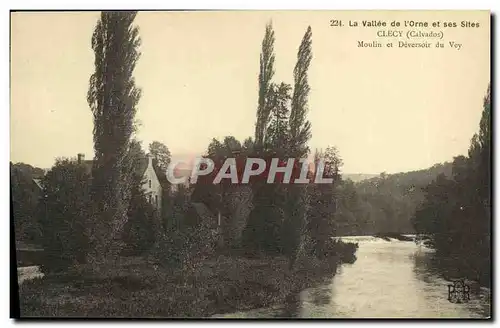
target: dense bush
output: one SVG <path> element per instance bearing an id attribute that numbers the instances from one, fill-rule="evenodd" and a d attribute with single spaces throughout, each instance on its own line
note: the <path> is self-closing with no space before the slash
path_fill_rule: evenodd
<path id="1" fill-rule="evenodd" d="M 38 205 L 40 216 L 41 231 L 43 236 L 42 241 L 45 256 L 43 267 L 44 271 L 60 271 L 66 269 L 73 264 L 84 263 L 89 249 L 90 217 L 92 207 L 89 193 L 92 180 L 86 167 L 68 159 L 57 160 L 55 164 L 45 177 L 43 181 L 44 189 L 42 198 Z M 123 238 L 126 254 L 139 254 L 150 249 L 158 238 L 158 232 L 161 232 L 161 225 L 159 215 L 154 207 L 148 203 L 140 184 L 140 178 L 136 177 L 133 184 L 130 203 L 128 210 L 128 220 L 124 227 Z"/>
<path id="2" fill-rule="evenodd" d="M 155 207 L 147 201 L 144 192 L 141 187 L 140 178 L 136 176 L 136 180 L 132 188 L 130 205 L 128 211 L 128 220 L 124 228 L 123 238 L 126 245 L 126 252 L 130 254 L 140 254 L 150 250 L 156 241 L 158 232 L 161 232 L 159 213 Z"/>
<path id="3" fill-rule="evenodd" d="M 15 235 L 17 242 L 21 241 L 27 243 L 34 243 L 36 244 L 40 242 L 41 232 L 39 222 L 41 214 L 38 209 L 38 204 L 41 193 L 38 187 L 33 180 L 34 176 L 43 175 L 43 171 L 26 164 L 20 163 L 10 164 L 11 194 L 12 214 L 14 219 Z"/>
<path id="4" fill-rule="evenodd" d="M 201 260 L 205 259 L 214 255 L 217 245 L 217 240 L 219 236 L 216 231 L 212 228 L 210 223 L 205 221 L 201 221 L 193 226 L 185 226 L 180 229 L 171 228 L 167 233 L 159 242 L 155 251 L 155 256 L 159 262 L 165 266 L 177 268 L 182 267 L 187 268 L 191 267 Z M 189 215 L 194 215 L 190 213 Z"/>
<path id="5" fill-rule="evenodd" d="M 89 176 L 84 166 L 65 159 L 59 159 L 45 177 L 43 183 L 44 188 L 43 192 L 44 196 L 39 204 L 39 209 L 42 214 L 40 219 L 42 235 L 42 245 L 45 254 L 42 267 L 44 272 L 58 271 L 63 270 L 75 263 L 83 263 L 89 246 L 88 233 L 86 229 L 89 209 Z"/>

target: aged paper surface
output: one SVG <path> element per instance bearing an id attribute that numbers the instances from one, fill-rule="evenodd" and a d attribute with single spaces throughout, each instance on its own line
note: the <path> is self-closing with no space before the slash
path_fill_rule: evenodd
<path id="1" fill-rule="evenodd" d="M 489 11 L 322 11 L 34 12 L 11 12 L 11 197 L 18 273 L 20 317 L 287 318 L 489 318 L 491 291 L 491 185 L 490 15 Z"/>

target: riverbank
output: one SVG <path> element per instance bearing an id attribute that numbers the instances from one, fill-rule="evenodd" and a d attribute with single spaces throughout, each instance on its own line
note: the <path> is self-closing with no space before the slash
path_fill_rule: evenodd
<path id="1" fill-rule="evenodd" d="M 241 311 L 282 303 L 289 295 L 332 277 L 335 274 L 339 260 L 332 258 L 327 262 L 309 261 L 302 263 L 294 271 L 288 270 L 288 261 L 282 257 L 264 257 L 257 259 L 250 259 L 238 257 L 220 256 L 214 259 L 201 261 L 189 269 L 170 269 L 160 267 L 153 262 L 141 257 L 132 257 L 122 258 L 119 267 L 112 269 L 101 276 L 69 274 L 25 281 L 20 287 L 21 317 L 127 317 L 131 318 L 152 317 L 209 317 L 217 313 Z"/>
<path id="2" fill-rule="evenodd" d="M 430 265 L 429 261 L 434 255 L 433 251 L 411 242 L 388 241 L 368 236 L 348 236 L 341 239 L 360 243 L 356 262 L 351 265 L 342 265 L 333 279 L 303 290 L 283 303 L 275 306 L 242 312 L 222 313 L 216 317 L 231 318 L 264 319 L 275 318 L 333 318 L 337 319 L 384 318 L 415 319 L 464 318 L 484 319 L 490 316 L 491 292 L 476 285 L 470 285 L 470 302 L 459 304 L 448 301 L 448 286 L 450 282 L 443 278 L 441 274 Z"/>

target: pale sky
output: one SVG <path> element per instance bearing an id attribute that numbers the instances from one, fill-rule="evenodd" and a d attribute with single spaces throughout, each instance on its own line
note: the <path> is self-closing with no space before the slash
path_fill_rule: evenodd
<path id="1" fill-rule="evenodd" d="M 232 135 L 240 140 L 253 135 L 256 115 L 260 50 L 266 22 L 272 20 L 275 33 L 276 72 L 274 81 L 292 83 L 298 46 L 309 24 L 312 28 L 313 58 L 309 72 L 311 90 L 308 117 L 312 125 L 311 149 L 336 146 L 344 160 L 344 173 L 391 173 L 425 168 L 467 152 L 471 137 L 478 129 L 483 99 L 490 77 L 490 39 L 489 12 L 374 12 L 292 11 L 201 12 L 140 12 L 136 19 L 142 41 L 140 58 L 135 71 L 136 82 L 143 92 L 136 117 L 142 123 L 138 135 L 145 149 L 153 139 L 165 143 L 177 159 L 204 153 L 212 138 Z M 95 12 L 11 13 L 11 161 L 49 168 L 58 156 L 72 157 L 81 152 L 93 158 L 92 116 L 86 100 L 89 78 L 93 71 L 91 36 L 99 15 Z M 453 21 L 459 24 L 463 20 L 479 22 L 480 28 L 429 28 L 424 31 L 443 31 L 445 49 L 397 48 L 397 40 L 384 40 L 376 37 L 377 28 L 330 27 L 330 19 L 341 19 L 346 26 L 349 20 L 391 20 Z M 357 40 L 395 42 L 395 48 L 357 48 Z M 461 42 L 462 48 L 456 51 L 448 46 L 449 41 Z"/>

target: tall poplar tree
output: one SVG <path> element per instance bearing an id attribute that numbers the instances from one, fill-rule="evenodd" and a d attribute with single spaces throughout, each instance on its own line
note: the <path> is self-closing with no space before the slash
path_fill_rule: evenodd
<path id="1" fill-rule="evenodd" d="M 267 128 L 264 142 L 266 146 L 274 150 L 278 155 L 283 155 L 288 145 L 289 127 L 288 128 L 289 105 L 291 97 L 291 86 L 283 82 L 279 85 L 272 84 L 270 90 L 269 103 L 270 111 L 269 122 Z"/>
<path id="2" fill-rule="evenodd" d="M 259 88 L 259 93 L 257 115 L 257 119 L 255 131 L 255 143 L 258 148 L 262 146 L 265 136 L 265 131 L 268 123 L 270 112 L 269 106 L 267 105 L 268 101 L 269 92 L 271 85 L 271 81 L 274 75 L 274 64 L 275 60 L 274 49 L 274 43 L 275 39 L 274 35 L 274 31 L 272 27 L 272 23 L 268 23 L 266 26 L 265 36 L 262 42 L 262 51 L 260 57 Z"/>
<path id="3" fill-rule="evenodd" d="M 130 188 L 132 180 L 132 162 L 128 156 L 131 136 L 134 130 L 134 120 L 136 109 L 141 93 L 140 89 L 136 87 L 133 72 L 140 54 L 138 48 L 141 42 L 138 29 L 132 24 L 138 12 L 114 12 L 106 11 L 101 13 L 92 37 L 92 46 L 95 56 L 95 71 L 91 76 L 87 99 L 93 115 L 94 125 L 94 149 L 95 153 L 91 194 L 93 209 L 90 225 L 91 244 L 92 248 L 88 258 L 93 264 L 108 262 L 115 257 L 121 246 L 120 236 L 127 219 L 126 215 L 130 200 Z"/>
<path id="4" fill-rule="evenodd" d="M 295 156 L 300 157 L 304 156 L 308 151 L 307 143 L 311 137 L 311 125 L 306 117 L 308 109 L 308 99 L 310 88 L 308 81 L 308 71 L 312 58 L 312 52 L 311 48 L 312 42 L 312 34 L 311 27 L 309 26 L 303 38 L 299 48 L 296 65 L 294 69 L 294 87 L 289 121 L 290 127 L 291 147 Z"/>
<path id="5" fill-rule="evenodd" d="M 300 45 L 297 57 L 297 62 L 294 69 L 294 87 L 291 104 L 291 109 L 289 119 L 289 125 L 290 131 L 289 142 L 290 154 L 296 158 L 301 158 L 306 156 L 309 150 L 307 143 L 311 137 L 311 125 L 306 117 L 308 109 L 308 99 L 310 88 L 308 81 L 308 71 L 312 57 L 312 33 L 310 25 L 304 36 Z M 290 260 L 289 264 L 292 269 L 297 260 L 306 257 L 307 251 L 310 246 L 310 238 L 306 232 L 306 227 L 308 226 L 310 206 L 309 207 L 310 196 L 306 185 L 290 185 L 287 195 L 287 205 L 286 209 L 288 213 L 284 228 L 288 237 L 286 253 Z"/>

